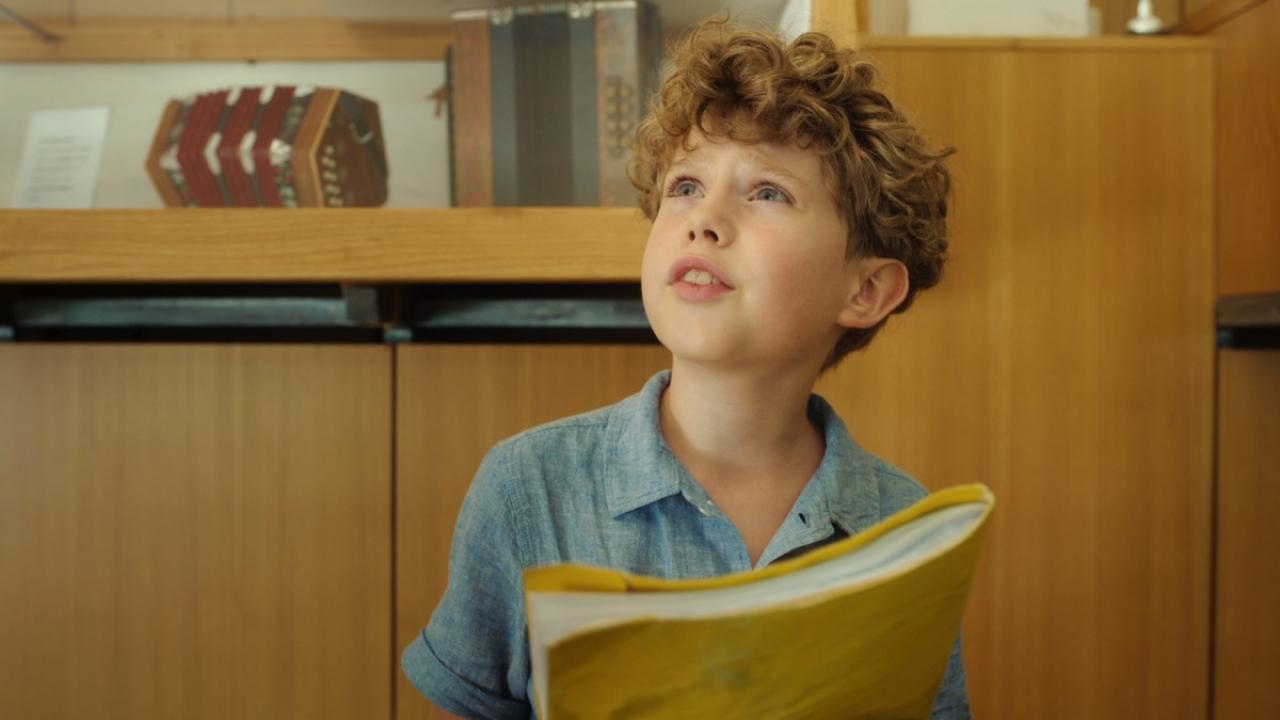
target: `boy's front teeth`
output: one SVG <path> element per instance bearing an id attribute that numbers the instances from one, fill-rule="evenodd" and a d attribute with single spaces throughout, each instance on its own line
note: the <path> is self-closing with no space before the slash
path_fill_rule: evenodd
<path id="1" fill-rule="evenodd" d="M 685 282 L 698 285 L 719 284 L 719 280 L 708 272 L 695 270 L 690 270 L 681 278 Z"/>

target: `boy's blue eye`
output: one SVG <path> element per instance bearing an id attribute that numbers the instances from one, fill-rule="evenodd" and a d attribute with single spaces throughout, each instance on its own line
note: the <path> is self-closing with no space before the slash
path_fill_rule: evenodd
<path id="1" fill-rule="evenodd" d="M 697 185 L 690 180 L 685 178 L 677 178 L 670 184 L 667 195 L 672 196 L 689 196 L 697 191 Z"/>
<path id="2" fill-rule="evenodd" d="M 789 199 L 782 191 L 774 187 L 769 186 L 765 186 L 760 188 L 757 195 L 760 199 L 770 201 L 778 201 L 787 202 Z"/>

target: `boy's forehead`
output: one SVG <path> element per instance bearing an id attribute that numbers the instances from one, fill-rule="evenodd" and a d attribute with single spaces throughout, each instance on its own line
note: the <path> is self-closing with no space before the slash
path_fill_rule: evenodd
<path id="1" fill-rule="evenodd" d="M 821 172 L 821 161 L 816 152 L 802 148 L 797 144 L 785 145 L 763 141 L 747 142 L 737 140 L 724 136 L 706 136 L 694 127 L 681 143 L 677 144 L 671 159 L 670 165 L 696 163 L 719 152 L 742 152 L 754 165 L 788 175 L 806 174 L 813 171 Z"/>

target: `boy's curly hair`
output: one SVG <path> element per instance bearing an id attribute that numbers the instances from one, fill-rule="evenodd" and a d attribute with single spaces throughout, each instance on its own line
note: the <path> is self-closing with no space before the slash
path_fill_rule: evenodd
<path id="1" fill-rule="evenodd" d="M 679 144 L 684 145 L 693 126 L 705 134 L 746 142 L 793 143 L 820 153 L 825 178 L 848 229 L 846 258 L 875 256 L 900 260 L 908 268 L 910 285 L 907 296 L 894 313 L 906 311 L 917 293 L 939 282 L 948 247 L 946 220 L 950 175 L 943 161 L 954 149 L 932 150 L 918 130 L 878 88 L 881 74 L 868 59 L 853 50 L 839 47 L 826 35 L 809 31 L 787 45 L 767 31 L 731 28 L 726 18 L 700 22 L 670 53 L 671 70 L 651 102 L 649 113 L 637 127 L 633 157 L 627 172 L 638 193 L 641 209 L 652 222 L 663 198 L 663 177 Z M 884 321 L 873 327 L 850 329 L 838 340 L 822 369 L 835 366 L 845 355 L 868 345 Z"/>

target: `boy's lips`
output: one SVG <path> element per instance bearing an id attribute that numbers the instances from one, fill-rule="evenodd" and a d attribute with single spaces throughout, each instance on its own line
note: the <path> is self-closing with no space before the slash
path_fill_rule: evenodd
<path id="1" fill-rule="evenodd" d="M 724 272 L 708 259 L 696 256 L 686 256 L 674 263 L 668 275 L 668 284 L 675 284 L 682 281 L 682 279 L 689 271 L 694 270 L 709 273 L 720 285 L 729 290 L 734 289 L 732 284 L 728 282 Z"/>
<path id="2" fill-rule="evenodd" d="M 733 290 L 733 286 L 726 280 L 725 273 L 709 260 L 695 256 L 686 256 L 677 261 L 672 267 L 668 276 L 668 283 L 673 289 L 677 296 L 686 301 L 697 302 L 709 301 Z M 684 278 L 691 271 L 703 276 L 691 282 Z"/>

